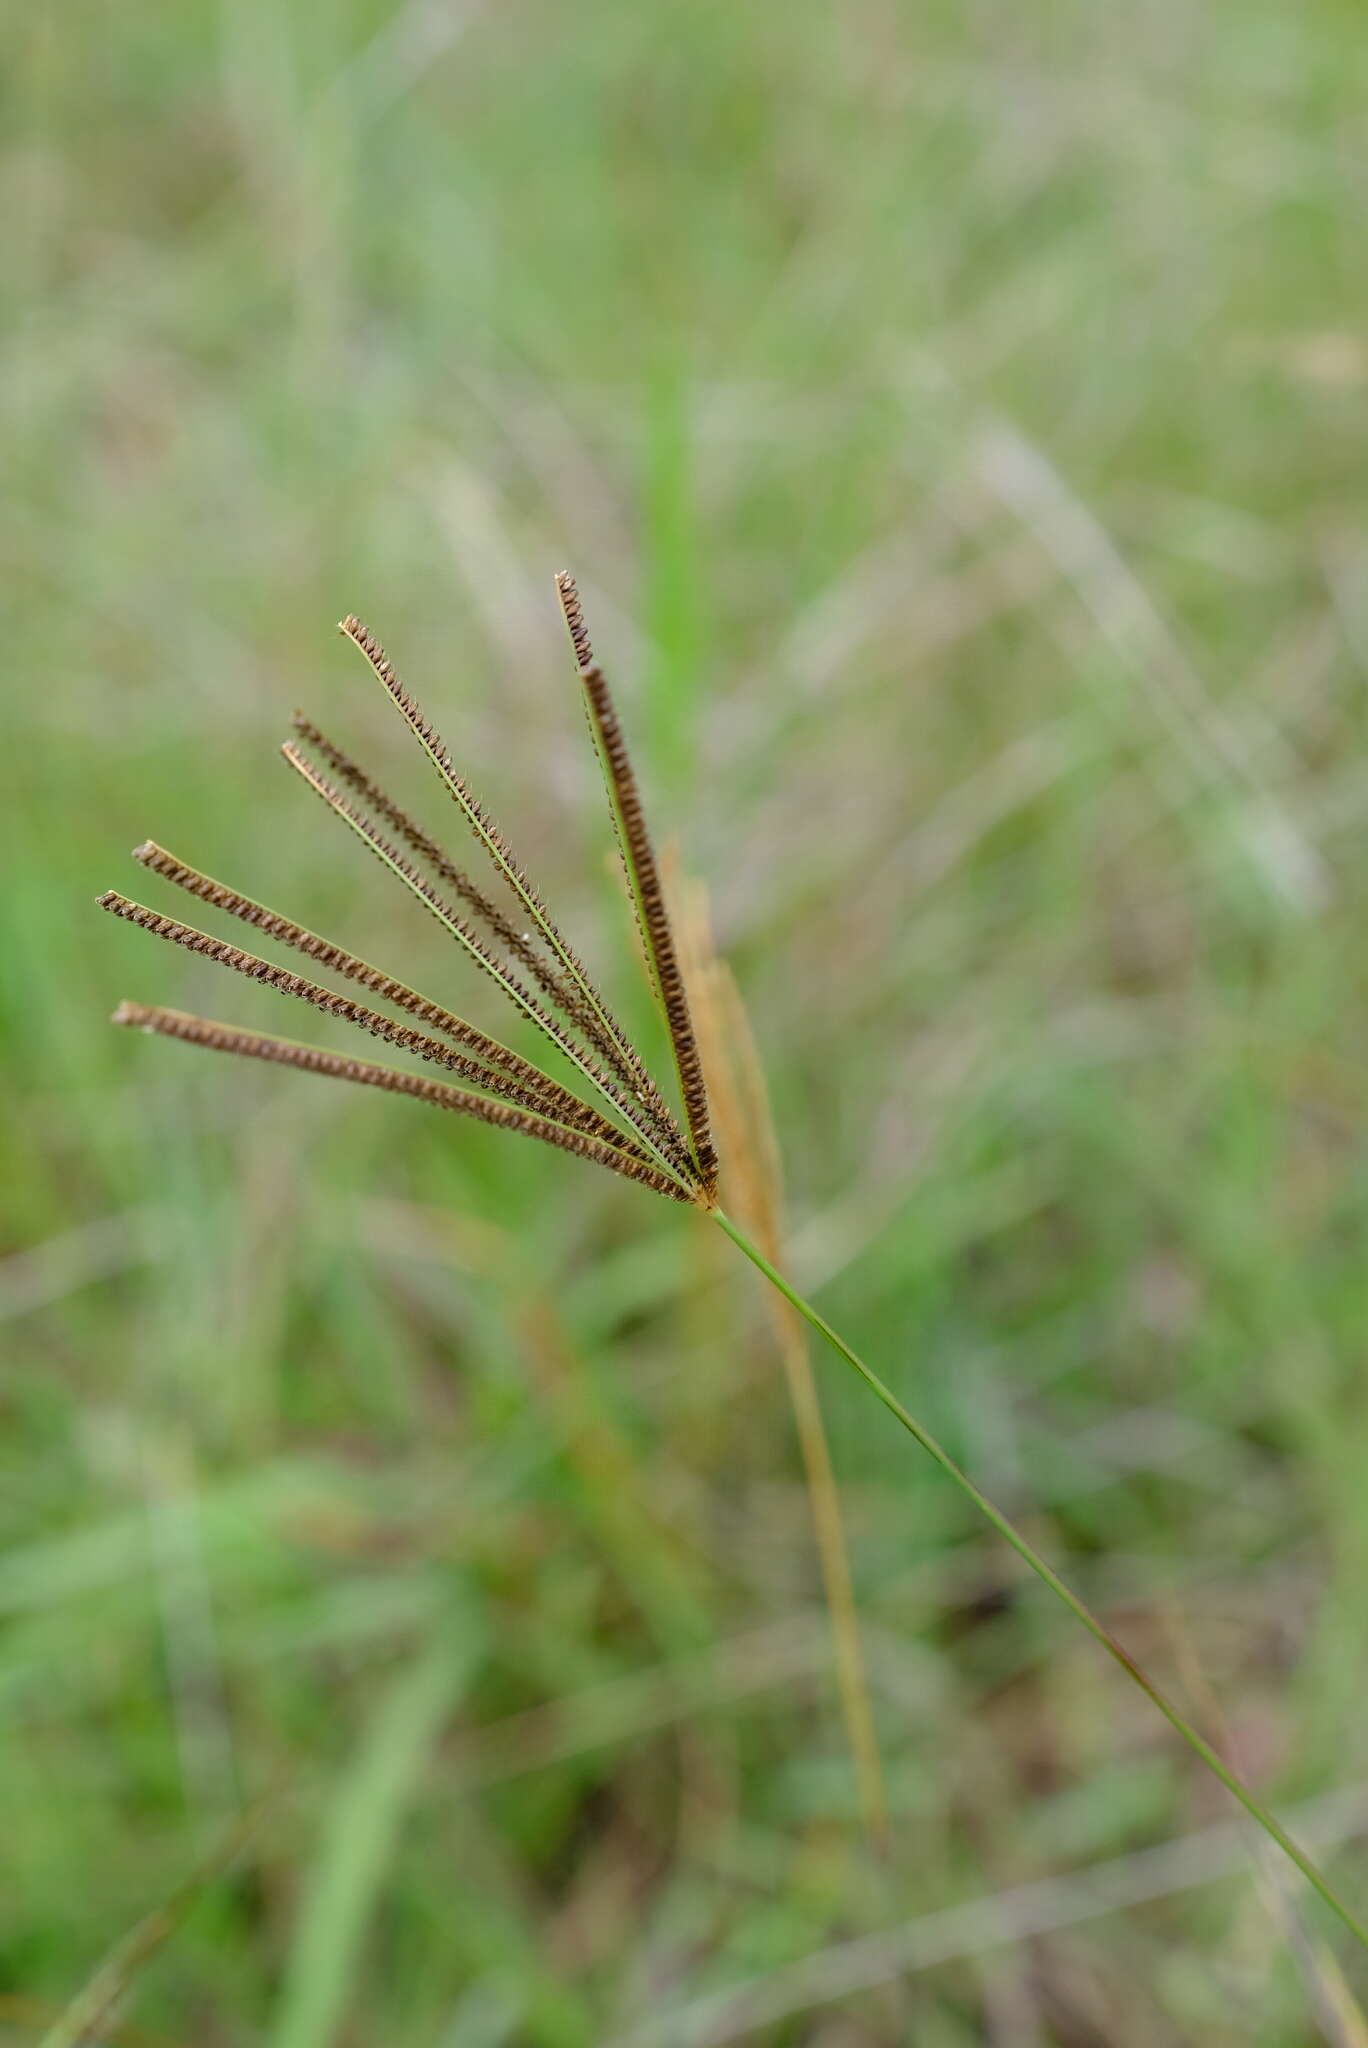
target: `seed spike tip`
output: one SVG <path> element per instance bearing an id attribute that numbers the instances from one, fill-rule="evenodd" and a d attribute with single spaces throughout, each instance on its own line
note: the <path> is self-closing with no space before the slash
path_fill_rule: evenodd
<path id="1" fill-rule="evenodd" d="M 596 665 L 592 644 L 588 635 L 576 581 L 569 572 L 561 571 L 554 578 L 579 669 L 583 672 L 593 669 Z"/>

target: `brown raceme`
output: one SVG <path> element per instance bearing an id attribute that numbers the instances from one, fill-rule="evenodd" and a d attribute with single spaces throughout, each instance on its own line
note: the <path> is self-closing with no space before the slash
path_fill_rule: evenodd
<path id="1" fill-rule="evenodd" d="M 656 857 L 630 757 L 605 676 L 594 659 L 574 578 L 563 572 L 555 579 L 576 656 L 592 727 L 608 783 L 624 861 L 636 904 L 641 932 L 667 1024 L 678 1073 L 694 1161 L 703 1187 L 710 1195 L 716 1192 L 718 1164 L 710 1133 L 707 1090 Z"/>
<path id="2" fill-rule="evenodd" d="M 673 1199 L 690 1202 L 691 1194 L 657 1169 L 620 1155 L 610 1157 L 606 1147 L 582 1133 L 566 1130 L 542 1118 L 416 1074 L 167 1009 L 123 1001 L 113 1014 L 112 1022 L 215 1050 L 265 1061 L 381 1089 L 471 1117 L 494 1128 L 532 1136 L 583 1159 L 597 1163 Z"/>
<path id="3" fill-rule="evenodd" d="M 665 1108 L 645 1063 L 609 1010 L 582 963 L 551 918 L 542 899 L 496 823 L 456 770 L 449 748 L 399 678 L 380 643 L 354 615 L 348 615 L 339 628 L 358 647 L 419 740 L 447 790 L 492 861 L 607 1034 L 631 1076 L 630 1086 L 652 1113 Z"/>
<path id="4" fill-rule="evenodd" d="M 515 1052 L 457 1016 L 344 949 L 194 869 L 149 840 L 134 850 L 134 859 L 191 894 L 351 980 L 431 1026 L 513 1080 L 546 1114 L 629 1146 L 631 1142 L 596 1111 Z M 114 891 L 101 901 L 104 907 L 113 907 Z"/>
<path id="5" fill-rule="evenodd" d="M 291 720 L 298 735 L 362 801 L 383 818 L 408 848 L 461 897 L 477 922 L 483 924 L 535 982 L 548 1003 L 638 1097 L 662 1141 L 669 1146 L 676 1133 L 670 1113 L 644 1069 L 635 1072 L 580 990 L 541 955 L 530 934 L 523 933 L 452 858 L 311 720 L 298 711 Z"/>
<path id="6" fill-rule="evenodd" d="M 652 1149 L 660 1145 L 640 1104 L 629 1102 L 558 1020 L 547 1011 L 487 945 L 478 932 L 449 904 L 372 824 L 315 770 L 293 742 L 286 742 L 281 753 L 335 814 L 340 817 L 390 870 L 399 876 L 430 912 L 459 941 L 476 964 L 499 985 L 515 1004 L 580 1070 L 607 1100 L 612 1100 Z M 682 1134 L 675 1127 L 665 1148 L 673 1163 L 687 1170 L 689 1156 Z"/>

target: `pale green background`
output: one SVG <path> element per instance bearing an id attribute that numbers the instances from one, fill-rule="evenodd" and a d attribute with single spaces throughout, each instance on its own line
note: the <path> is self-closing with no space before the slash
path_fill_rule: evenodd
<path id="1" fill-rule="evenodd" d="M 1363 1908 L 1368 1597 L 1365 969 L 1368 858 L 1364 23 L 1349 4 L 716 5 L 69 4 L 12 11 L 5 35 L 3 425 L 7 860 L 0 909 L 7 1056 L 0 1694 L 0 2013 L 28 2042 L 262 1787 L 281 1786 L 254 1846 L 138 1975 L 127 2038 L 211 2048 L 569 2048 L 743 2038 L 711 1994 L 756 1977 L 773 2013 L 744 2038 L 825 2048 L 1300 2043 L 1322 2037 L 1273 1897 L 1251 1875 L 1183 1893 L 1184 1849 L 1156 1868 L 1157 1900 L 1093 1917 L 1106 1866 L 1225 1821 L 1227 1807 L 1146 1708 L 829 1359 L 818 1361 L 848 1520 L 895 1827 L 886 1860 L 861 1846 L 792 1428 L 755 1290 L 701 1224 L 578 1164 L 394 1103 L 112 1032 L 121 995 L 298 1032 L 292 1008 L 98 915 L 108 885 L 178 908 L 126 855 L 145 834 L 494 1022 L 468 971 L 274 759 L 292 706 L 303 703 L 440 817 L 426 772 L 332 622 L 353 607 L 375 626 L 629 1014 L 646 1029 L 550 577 L 577 568 L 661 828 L 708 886 L 769 1067 L 791 1190 L 794 1271 L 1282 1809 L 1328 1795 L 1329 1872 Z M 883 1932 L 870 1991 L 838 1997 L 842 1943 Z"/>

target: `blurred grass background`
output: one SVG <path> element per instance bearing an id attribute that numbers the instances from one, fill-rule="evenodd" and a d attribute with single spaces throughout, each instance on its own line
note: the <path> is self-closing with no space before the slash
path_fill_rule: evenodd
<path id="1" fill-rule="evenodd" d="M 1363 106 L 1368 48 L 1349 4 L 779 6 L 232 0 L 119 8 L 72 1 L 10 17 L 3 93 L 7 883 L 0 905 L 6 1059 L 0 1600 L 0 1979 L 9 2038 L 28 2042 L 264 1787 L 278 1787 L 254 1844 L 137 1978 L 126 2039 L 285 2048 L 705 2043 L 1282 2044 L 1356 2038 L 1318 2011 L 1287 1922 L 1210 1783 L 830 1359 L 817 1360 L 847 1521 L 894 1827 L 886 1857 L 863 1844 L 793 1427 L 755 1289 L 693 1219 L 569 1162 L 414 1109 L 112 1033 L 107 1013 L 124 994 L 295 1032 L 289 1007 L 98 917 L 91 898 L 111 884 L 173 909 L 125 854 L 144 834 L 493 1023 L 472 977 L 273 759 L 298 702 L 444 824 L 425 774 L 333 620 L 366 617 L 641 1030 L 648 1029 L 549 577 L 573 566 L 640 750 L 655 817 L 708 888 L 766 1060 L 787 1161 L 795 1275 L 1114 1624 L 1286 1811 L 1312 1800 L 1333 1881 L 1368 1899 L 1365 981 L 1368 682 Z"/>

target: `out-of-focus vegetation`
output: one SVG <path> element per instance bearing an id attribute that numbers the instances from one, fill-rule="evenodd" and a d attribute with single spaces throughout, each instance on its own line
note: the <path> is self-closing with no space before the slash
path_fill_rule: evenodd
<path id="1" fill-rule="evenodd" d="M 647 1022 L 549 576 L 573 565 L 640 747 L 655 816 L 705 883 L 764 1052 L 787 1159 L 794 1273 L 1284 1811 L 1299 1812 L 1345 1894 L 1368 1900 L 1366 955 L 1368 847 L 1364 35 L 1351 5 L 730 6 L 244 0 L 115 8 L 72 0 L 10 21 L 3 92 L 7 864 L 0 908 L 6 1060 L 0 1601 L 0 2015 L 27 2042 L 268 1786 L 277 1788 L 251 1847 L 136 1977 L 127 2038 L 237 2048 L 650 2044 L 1288 2044 L 1333 2039 L 1321 1919 L 1266 1882 L 1210 1782 L 874 1407 L 820 1359 L 894 1823 L 886 1856 L 863 1844 L 794 1433 L 768 1323 L 717 1232 L 603 1175 L 400 1103 L 112 1033 L 105 1019 L 123 994 L 295 1032 L 289 1006 L 98 917 L 106 885 L 166 903 L 125 854 L 145 834 L 493 1023 L 471 973 L 273 759 L 293 704 L 314 711 L 445 827 L 424 769 L 332 621 L 353 607 L 375 627 L 641 1030 Z"/>

